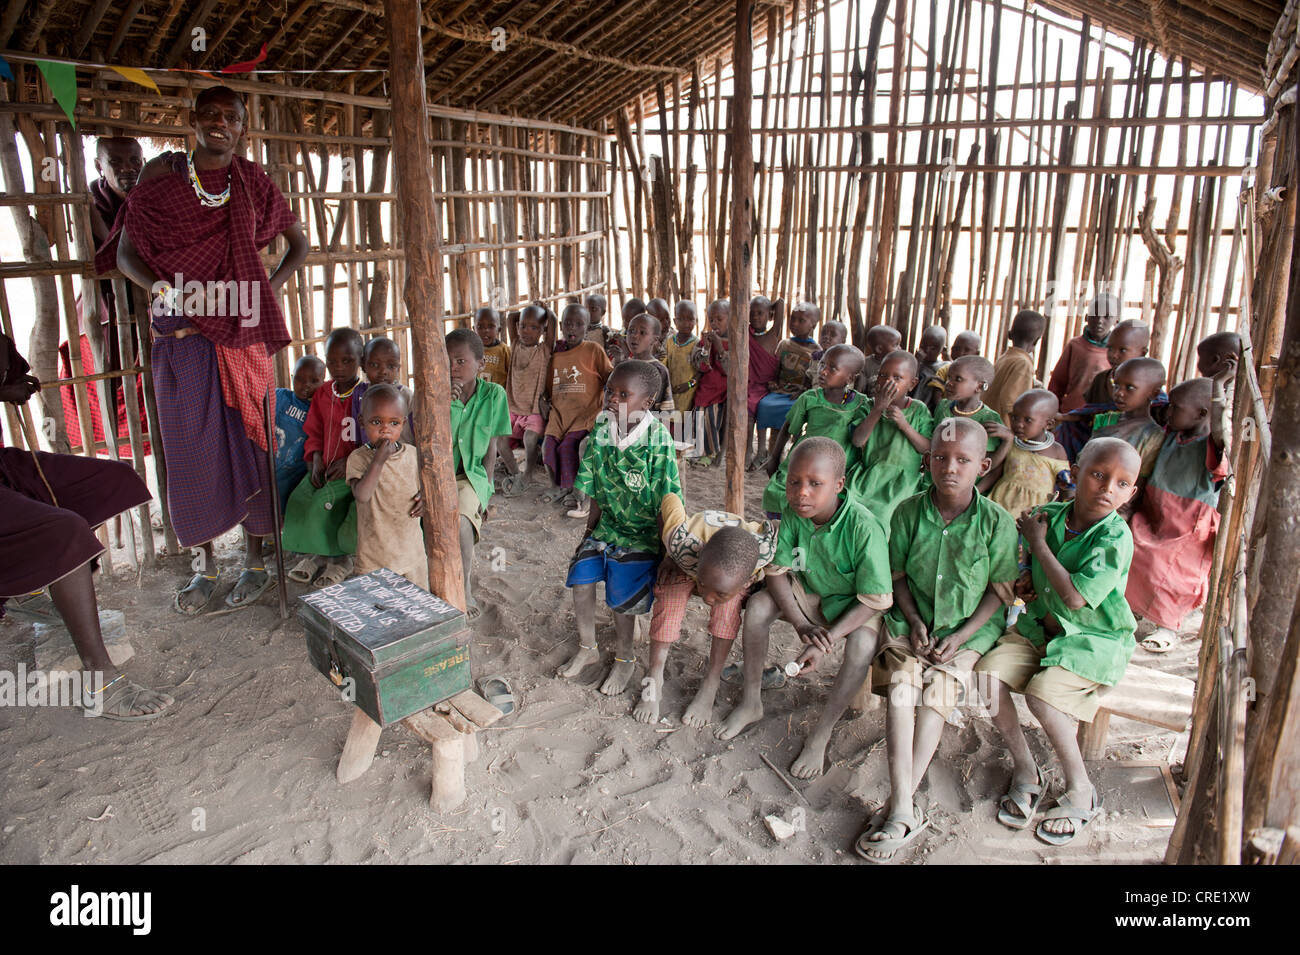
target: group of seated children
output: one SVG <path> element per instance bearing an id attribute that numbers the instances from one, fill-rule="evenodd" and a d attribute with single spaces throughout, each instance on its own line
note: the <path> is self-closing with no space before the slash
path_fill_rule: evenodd
<path id="1" fill-rule="evenodd" d="M 782 306 L 759 296 L 750 303 L 750 366 L 769 375 L 748 390 L 749 422 L 769 478 L 762 500 L 765 521 L 710 509 L 691 514 L 684 508 L 678 441 L 655 411 L 697 415 L 707 466 L 721 456 L 730 304 L 720 299 L 706 309 L 708 328 L 697 338 L 693 305 L 679 302 L 666 340 L 668 303 L 629 301 L 621 333 L 604 327 L 605 300 L 594 295 L 555 314 L 535 303 L 508 317 L 511 344 L 501 342 L 502 317 L 491 307 L 446 336 L 451 392 L 451 434 L 467 599 L 475 617 L 469 570 L 499 459 L 510 495 L 539 478 L 539 455 L 552 485 L 542 499 L 561 502 L 587 523 L 568 566 L 579 645 L 559 673 L 572 679 L 603 659 L 596 638 L 597 583 L 613 615 L 616 646 L 599 691 L 620 695 L 635 673 L 634 619 L 649 612 L 650 657 L 633 716 L 649 724 L 662 718 L 666 662 L 693 593 L 710 608 L 708 669 L 682 718 L 689 727 L 709 725 L 728 652 L 739 634 L 744 646 L 742 698 L 715 730 L 729 740 L 762 719 L 769 635 L 776 620 L 791 624 L 804 647 L 784 673 L 806 674 L 843 641 L 842 660 L 825 703 L 790 772 L 802 780 L 822 773 L 833 726 L 866 685 L 886 699 L 890 799 L 868 821 L 854 848 L 865 860 L 887 863 L 930 825 L 915 795 L 957 706 L 983 700 L 1009 749 L 1013 772 L 996 818 L 1053 845 L 1067 845 L 1097 816 L 1100 806 L 1075 739 L 1076 721 L 1094 718 L 1102 691 L 1122 679 L 1142 624 L 1151 649 L 1165 649 L 1186 614 L 1204 600 L 1226 454 L 1228 393 L 1241 347 L 1234 333 L 1213 334 L 1198 346 L 1199 376 L 1164 392 L 1165 369 L 1146 354 L 1150 335 L 1140 321 L 1114 324 L 1119 302 L 1098 295 L 1044 389 L 1035 378 L 1034 354 L 1046 326 L 1040 314 L 1022 310 L 1011 322 L 1007 350 L 992 364 L 969 331 L 956 335 L 946 357 L 944 329 L 925 328 L 915 353 L 901 349 L 898 331 L 877 325 L 864 336 L 870 355 L 849 343 L 842 323 L 818 323 L 817 307 L 801 302 L 790 311 L 790 340 L 780 340 Z M 292 575 L 326 585 L 385 565 L 428 587 L 410 395 L 399 381 L 398 345 L 339 328 L 326 340 L 325 361 L 303 357 L 279 401 L 286 547 L 303 555 Z M 1022 693 L 1058 755 L 1065 789 L 1047 806 L 1047 780 L 1028 747 L 1010 694 Z M 1056 435 L 1078 424 L 1088 428 L 1082 444 L 1065 444 Z"/>
<path id="2" fill-rule="evenodd" d="M 1070 457 L 1055 436 L 1062 396 L 1035 385 L 1033 354 L 1046 323 L 1036 312 L 1022 312 L 1012 321 L 1008 352 L 995 364 L 965 349 L 940 366 L 943 337 L 927 330 L 917 355 L 896 347 L 877 355 L 876 343 L 900 344 L 893 335 L 868 337 L 873 356 L 835 338 L 805 365 L 802 354 L 812 331 L 801 305 L 790 316 L 800 351 L 789 363 L 816 368 L 810 386 L 793 398 L 771 445 L 761 521 L 718 510 L 685 511 L 671 434 L 652 415 L 661 377 L 652 360 L 627 359 L 613 368 L 597 433 L 581 455 L 575 486 L 591 500 L 586 526 L 569 566 L 579 647 L 559 673 L 572 678 L 601 661 L 595 626 L 596 584 L 602 582 L 615 623 L 614 660 L 599 689 L 621 694 L 634 674 L 633 617 L 650 611 L 650 665 L 632 714 L 648 724 L 663 714 L 665 665 L 693 593 L 708 605 L 709 659 L 703 679 L 682 718 L 688 727 L 708 725 L 730 645 L 743 634 L 742 698 L 715 730 L 718 739 L 731 739 L 762 719 L 769 635 L 777 619 L 791 624 L 804 647 L 785 672 L 808 673 L 843 640 L 842 660 L 825 703 L 790 770 L 797 779 L 821 774 L 833 728 L 871 676 L 871 689 L 886 697 L 890 799 L 869 820 L 854 849 L 872 863 L 890 861 L 930 825 L 915 793 L 959 704 L 982 700 L 1009 748 L 1013 772 L 996 818 L 1057 847 L 1073 841 L 1101 811 L 1076 740 L 1077 721 L 1092 721 L 1105 688 L 1122 680 L 1134 647 L 1139 615 L 1171 628 L 1203 600 L 1216 521 L 1215 502 L 1226 465 L 1226 387 L 1236 370 L 1236 336 L 1210 336 L 1198 349 L 1201 375 L 1170 390 L 1163 425 L 1151 418 L 1151 405 L 1166 382 L 1159 364 L 1141 354 L 1126 357 L 1128 333 L 1117 343 L 1120 361 L 1108 371 L 1116 417 Z M 1047 779 L 1030 752 L 1010 694 L 1022 694 L 1058 756 L 1065 787 L 1049 804 Z M 1105 356 L 1110 323 L 1093 321 L 1107 306 L 1093 301 L 1083 342 L 1061 359 L 1074 364 L 1095 345 Z M 711 328 L 699 345 L 713 367 L 726 342 Z M 751 337 L 766 323 L 767 302 L 751 307 Z M 944 394 L 930 411 L 924 397 L 937 378 Z M 1052 379 L 1066 382 L 1093 377 L 1071 368 Z M 874 365 L 870 397 L 862 376 Z M 765 394 L 785 395 L 784 379 Z"/>

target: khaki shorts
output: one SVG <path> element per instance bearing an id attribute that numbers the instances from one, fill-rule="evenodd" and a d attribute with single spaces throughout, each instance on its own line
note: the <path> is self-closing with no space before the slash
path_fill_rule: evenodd
<path id="1" fill-rule="evenodd" d="M 981 658 L 975 668 L 976 673 L 990 673 L 1013 691 L 1037 698 L 1057 709 L 1084 722 L 1092 722 L 1099 707 L 1101 694 L 1108 688 L 1104 685 L 1087 679 L 1059 666 L 1043 667 L 1042 662 L 1047 647 L 1037 647 L 1014 630 L 1007 630 L 995 647 Z"/>
<path id="2" fill-rule="evenodd" d="M 479 543 L 483 513 L 480 501 L 476 492 L 466 477 L 457 477 L 458 509 L 460 515 L 469 521 L 473 529 L 475 543 Z"/>
<path id="3" fill-rule="evenodd" d="M 937 664 L 918 657 L 913 650 L 909 638 L 890 634 L 885 639 L 871 669 L 871 690 L 878 695 L 890 697 L 892 693 L 906 688 L 910 695 L 893 698 L 903 702 L 910 699 L 935 712 L 948 722 L 959 705 L 970 699 L 970 674 L 981 657 L 975 650 L 959 650 L 947 663 Z"/>
<path id="4" fill-rule="evenodd" d="M 821 597 L 815 593 L 808 591 L 793 573 L 787 574 L 796 604 L 809 621 L 818 626 L 830 628 L 833 624 L 826 620 L 821 611 Z M 883 621 L 883 612 L 876 612 L 860 627 L 874 638 L 881 629 Z"/>

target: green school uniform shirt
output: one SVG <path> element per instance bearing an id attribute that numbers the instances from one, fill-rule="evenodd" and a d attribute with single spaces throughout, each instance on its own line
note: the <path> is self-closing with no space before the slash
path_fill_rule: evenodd
<path id="1" fill-rule="evenodd" d="M 942 640 L 965 623 L 975 611 L 990 584 L 1012 585 L 1018 575 L 1017 552 L 1018 535 L 1014 521 L 1002 508 L 976 491 L 970 505 L 947 525 L 933 499 L 933 492 L 929 489 L 904 500 L 892 513 L 889 546 L 890 567 L 894 579 L 905 577 L 919 613 L 934 639 Z M 984 654 L 995 644 L 1005 629 L 1005 606 L 999 607 L 990 619 L 960 647 Z M 889 611 L 885 622 L 893 634 L 906 637 L 911 629 L 897 604 Z"/>
<path id="2" fill-rule="evenodd" d="M 853 429 L 866 417 L 870 402 L 862 393 L 854 391 L 846 392 L 848 400 L 842 403 L 828 401 L 821 387 L 802 392 L 791 408 L 786 419 L 787 430 L 793 441 L 791 448 L 804 438 L 812 436 L 822 436 L 830 438 L 844 447 L 847 455 L 852 452 L 851 437 Z M 787 454 L 764 490 L 762 504 L 765 511 L 779 513 L 786 504 L 785 489 L 789 458 Z"/>
<path id="3" fill-rule="evenodd" d="M 492 439 L 499 436 L 509 436 L 512 432 L 505 389 L 501 385 L 480 379 L 468 403 L 453 399 L 450 405 L 450 413 L 453 465 L 457 475 L 463 474 L 474 489 L 485 509 L 493 492 L 492 482 L 484 466 L 484 459 Z"/>
<path id="4" fill-rule="evenodd" d="M 825 619 L 833 623 L 852 606 L 859 595 L 892 595 L 892 583 L 889 572 L 886 531 L 879 521 L 861 505 L 841 499 L 836 512 L 830 521 L 820 527 L 786 507 L 783 510 L 772 567 L 780 573 L 782 568 L 795 574 L 805 589 L 821 597 L 821 610 Z"/>
<path id="5" fill-rule="evenodd" d="M 630 431 L 621 449 L 616 442 L 610 422 L 604 417 L 598 419 L 580 463 L 574 488 L 590 496 L 602 513 L 592 535 L 605 543 L 626 547 L 633 552 L 658 553 L 660 549 L 658 518 L 663 497 L 668 494 L 683 495 L 673 439 L 667 427 L 648 413 Z"/>
<path id="6" fill-rule="evenodd" d="M 1135 646 L 1134 631 L 1136 624 L 1125 595 L 1134 542 L 1126 522 L 1114 511 L 1079 535 L 1067 534 L 1066 522 L 1074 502 L 1047 504 L 1038 509 L 1048 517 L 1046 539 L 1048 547 L 1071 576 L 1071 581 L 1086 603 L 1082 609 L 1072 611 L 1052 588 L 1038 560 L 1031 557 L 1031 570 L 1036 598 L 1028 604 L 1016 624 L 1018 632 L 1037 646 L 1047 645 L 1043 667 L 1060 666 L 1087 679 L 1110 686 L 1121 680 Z M 1041 621 L 1050 613 L 1055 617 L 1063 631 L 1048 641 Z"/>
<path id="7" fill-rule="evenodd" d="M 942 421 L 948 418 L 964 417 L 977 422 L 982 426 L 987 422 L 1002 423 L 1002 418 L 1000 414 L 986 404 L 981 404 L 980 408 L 970 414 L 959 413 L 952 410 L 952 400 L 944 399 L 936 406 L 933 416 L 934 426 L 937 430 Z M 990 437 L 987 442 L 986 449 L 990 454 L 996 450 L 1001 443 L 1000 439 Z"/>
<path id="8" fill-rule="evenodd" d="M 846 482 L 847 497 L 865 507 L 887 528 L 893 510 L 898 504 L 918 491 L 923 474 L 921 470 L 922 456 L 893 422 L 882 416 L 873 429 L 865 445 L 852 460 Z M 923 402 L 911 399 L 904 413 L 905 420 L 921 435 L 928 438 L 933 433 L 933 419 Z M 871 413 L 874 402 L 868 401 L 864 418 Z"/>

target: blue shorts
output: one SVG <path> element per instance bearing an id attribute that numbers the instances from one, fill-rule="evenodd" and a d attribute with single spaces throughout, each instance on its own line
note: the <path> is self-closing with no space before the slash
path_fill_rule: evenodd
<path id="1" fill-rule="evenodd" d="M 613 545 L 589 536 L 584 540 L 571 560 L 566 581 L 567 588 L 604 581 L 606 604 L 616 613 L 634 615 L 649 612 L 653 599 L 653 588 L 661 555 L 632 551 L 623 546 Z"/>
<path id="2" fill-rule="evenodd" d="M 770 393 L 761 399 L 757 407 L 755 419 L 757 428 L 778 430 L 785 424 L 786 418 L 796 399 L 795 396 L 777 393 Z"/>

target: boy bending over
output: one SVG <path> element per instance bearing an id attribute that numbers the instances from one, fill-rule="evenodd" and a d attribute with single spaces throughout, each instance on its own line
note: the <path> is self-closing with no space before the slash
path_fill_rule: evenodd
<path id="1" fill-rule="evenodd" d="M 758 581 L 775 553 L 777 527 L 769 521 L 749 522 L 722 510 L 707 510 L 688 517 L 678 494 L 664 496 L 660 512 L 665 553 L 654 588 L 654 602 L 650 626 L 650 670 L 641 699 L 633 714 L 640 722 L 653 723 L 659 719 L 665 665 L 671 646 L 679 639 L 686 607 L 691 594 L 698 594 L 711 609 L 708 629 L 712 638 L 708 669 L 694 699 L 681 719 L 685 725 L 697 727 L 708 724 L 724 664 L 740 628 L 742 605 L 752 585 Z"/>
<path id="2" fill-rule="evenodd" d="M 595 634 L 596 583 L 604 581 L 606 603 L 613 612 L 616 636 L 614 663 L 600 691 L 608 696 L 623 692 L 635 666 L 633 643 L 635 615 L 647 612 L 653 603 L 653 587 L 661 553 L 658 522 L 663 496 L 682 493 L 673 439 L 668 429 L 649 412 L 662 382 L 656 364 L 630 359 L 617 366 L 608 380 L 604 413 L 598 419 L 579 466 L 573 487 L 591 498 L 586 530 L 571 560 L 565 586 L 572 588 L 579 649 L 558 674 L 571 679 L 600 659 Z"/>
<path id="3" fill-rule="evenodd" d="M 934 487 L 906 499 L 892 514 L 889 550 L 895 604 L 886 617 L 886 634 L 872 670 L 873 691 L 887 697 L 887 739 L 891 794 L 887 812 L 875 816 L 854 847 L 859 856 L 876 863 L 888 862 L 929 824 L 912 800 L 938 745 L 945 722 L 961 702 L 974 664 L 997 640 L 1005 626 L 1005 606 L 1013 601 L 1013 585 L 1017 575 L 1017 534 L 1013 519 L 1000 507 L 976 492 L 976 483 L 990 468 L 984 428 L 970 419 L 950 419 L 936 428 L 927 460 Z"/>
<path id="4" fill-rule="evenodd" d="M 863 685 L 876 650 L 882 612 L 892 605 L 892 584 L 889 578 L 886 532 L 877 519 L 860 505 L 841 499 L 845 469 L 845 450 L 832 439 L 818 436 L 804 439 L 791 451 L 785 498 L 774 559 L 765 576 L 766 588 L 749 599 L 744 620 L 744 689 L 741 702 L 715 734 L 721 739 L 731 739 L 762 717 L 761 683 L 771 627 L 778 618 L 791 623 L 806 646 L 799 658 L 806 673 L 840 640 L 846 640 L 843 660 L 818 723 L 792 767 L 791 775 L 807 779 L 820 773 L 832 727 Z"/>
<path id="5" fill-rule="evenodd" d="M 1030 751 L 1010 693 L 1021 693 L 1050 740 L 1065 775 L 1066 790 L 1044 814 L 1035 831 L 1039 839 L 1055 847 L 1070 843 L 1101 810 L 1076 739 L 1076 721 L 1091 722 L 1099 706 L 1099 690 L 1122 679 L 1134 649 L 1135 620 L 1124 595 L 1133 551 L 1133 537 L 1117 510 L 1135 495 L 1141 459 L 1134 447 L 1119 438 L 1095 438 L 1085 446 L 1072 470 L 1077 489 L 1074 501 L 1048 504 L 1021 516 L 1016 524 L 1030 554 L 1030 570 L 1016 582 L 1016 593 L 1027 601 L 1023 614 L 974 669 L 990 680 L 989 696 L 994 722 L 1007 744 L 1013 763 L 1012 784 L 1002 801 L 997 820 L 1011 829 L 1028 829 L 1044 795 L 1045 780 Z"/>

